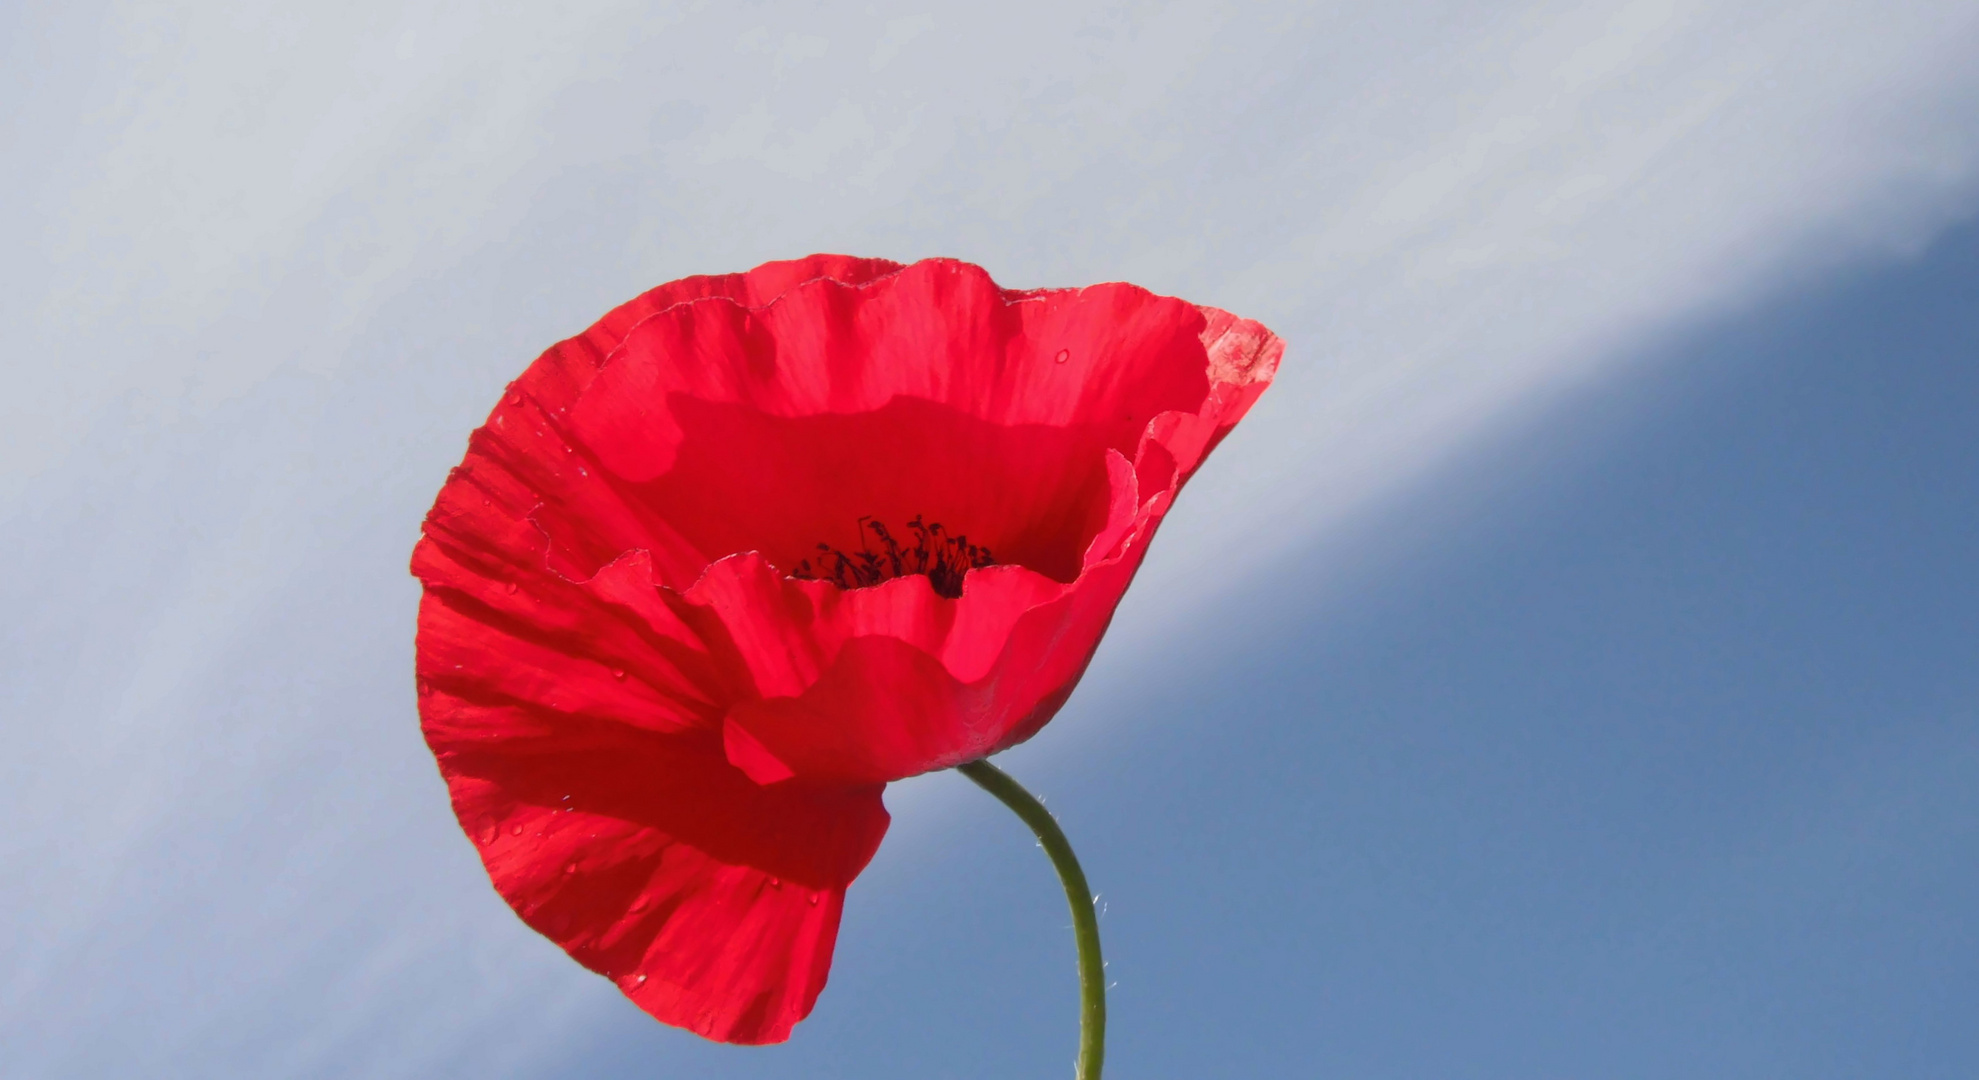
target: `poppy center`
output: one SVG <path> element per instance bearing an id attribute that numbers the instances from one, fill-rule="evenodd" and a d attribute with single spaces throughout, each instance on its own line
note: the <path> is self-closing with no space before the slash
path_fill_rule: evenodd
<path id="1" fill-rule="evenodd" d="M 966 535 L 948 533 L 940 523 L 926 522 L 918 514 L 906 523 L 912 542 L 903 544 L 883 522 L 867 516 L 859 519 L 860 548 L 849 552 L 823 542 L 816 544 L 817 554 L 800 562 L 790 575 L 796 579 L 829 581 L 845 589 L 867 587 L 907 575 L 920 574 L 928 577 L 936 594 L 953 599 L 961 597 L 963 580 L 968 570 L 995 565 L 996 560 L 987 547 L 970 543 Z"/>
<path id="2" fill-rule="evenodd" d="M 666 404 L 677 433 L 670 468 L 648 480 L 626 482 L 627 506 L 656 519 L 652 527 L 606 538 L 588 560 L 599 566 L 631 547 L 647 547 L 679 558 L 662 575 L 689 584 L 713 561 L 742 552 L 757 552 L 784 575 L 804 576 L 860 588 L 906 574 L 925 574 L 941 595 L 956 596 L 967 571 L 992 562 L 996 565 L 1022 567 L 1067 585 L 1079 578 L 1088 543 L 1106 524 L 1110 497 L 1109 430 L 1095 425 L 997 424 L 935 402 L 901 396 L 870 411 L 782 417 L 746 404 L 713 402 L 673 393 Z M 615 452 L 636 460 L 635 447 Z M 648 423 L 641 413 L 626 423 Z"/>

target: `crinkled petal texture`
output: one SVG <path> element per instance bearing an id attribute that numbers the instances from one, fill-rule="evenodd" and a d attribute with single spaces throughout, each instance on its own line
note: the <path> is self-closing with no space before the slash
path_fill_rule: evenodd
<path id="1" fill-rule="evenodd" d="M 1176 491 L 1270 382 L 1283 345 L 1258 324 L 1123 284 L 1027 292 L 1000 290 L 980 268 L 944 259 L 910 265 L 819 255 L 731 276 L 684 279 L 647 293 L 546 353 L 510 387 L 431 509 L 412 566 L 424 586 L 417 657 L 423 730 L 496 887 L 523 919 L 662 1020 L 726 1042 L 779 1042 L 810 1010 L 826 979 L 845 889 L 873 855 L 889 822 L 880 794 L 888 781 L 977 759 L 1030 737 L 1076 685 Z M 868 546 L 867 520 L 902 525 L 919 517 L 992 551 L 995 564 L 967 571 L 955 597 L 914 573 L 855 589 L 791 576 L 823 543 L 847 552 Z"/>

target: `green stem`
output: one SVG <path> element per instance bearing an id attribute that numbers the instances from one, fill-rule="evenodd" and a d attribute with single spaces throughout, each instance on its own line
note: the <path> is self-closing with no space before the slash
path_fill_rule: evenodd
<path id="1" fill-rule="evenodd" d="M 1099 1080 L 1104 1056 L 1105 1012 L 1105 973 L 1101 955 L 1095 899 L 1067 838 L 1045 806 L 1015 780 L 983 759 L 958 766 L 957 770 L 1011 808 L 1035 834 L 1058 872 L 1070 906 L 1077 948 L 1081 990 L 1081 1041 L 1076 1073 L 1077 1080 Z"/>

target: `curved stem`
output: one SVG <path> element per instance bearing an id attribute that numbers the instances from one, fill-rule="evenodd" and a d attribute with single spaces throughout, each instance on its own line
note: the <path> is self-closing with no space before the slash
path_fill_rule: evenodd
<path id="1" fill-rule="evenodd" d="M 958 766 L 957 770 L 1011 808 L 1035 834 L 1058 872 L 1070 906 L 1077 948 L 1081 990 L 1081 1041 L 1076 1073 L 1077 1080 L 1099 1080 L 1104 1057 L 1105 1009 L 1105 973 L 1101 955 L 1095 899 L 1067 838 L 1045 806 L 1007 774 L 983 759 Z"/>

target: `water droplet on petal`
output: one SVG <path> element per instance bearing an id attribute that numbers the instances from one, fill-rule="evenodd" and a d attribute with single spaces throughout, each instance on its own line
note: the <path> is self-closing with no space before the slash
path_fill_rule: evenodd
<path id="1" fill-rule="evenodd" d="M 523 397 L 520 391 L 511 387 L 507 398 L 508 404 L 512 406 L 520 406 L 523 402 Z"/>
<path id="2" fill-rule="evenodd" d="M 781 889 L 782 885 L 781 878 L 773 877 L 768 881 L 772 888 Z"/>
<path id="3" fill-rule="evenodd" d="M 635 977 L 635 982 L 639 984 L 643 984 L 647 981 L 648 977 L 646 974 L 642 973 Z"/>
<path id="4" fill-rule="evenodd" d="M 1068 362 L 1070 356 L 1069 349 L 1060 349 L 1054 357 L 1054 361 L 1059 364 L 1063 364 Z"/>
<path id="5" fill-rule="evenodd" d="M 649 902 L 646 898 L 642 897 L 634 901 L 630 908 L 630 912 L 636 914 L 645 911 L 649 905 Z"/>
<path id="6" fill-rule="evenodd" d="M 511 835 L 520 836 L 523 832 L 523 825 L 517 824 L 511 827 Z"/>
<path id="7" fill-rule="evenodd" d="M 624 669 L 614 667 L 611 670 L 611 674 L 614 679 L 623 681 L 628 675 Z"/>
<path id="8" fill-rule="evenodd" d="M 417 690 L 420 695 L 428 695 L 432 693 L 432 685 L 426 680 L 422 678 L 416 681 Z"/>
<path id="9" fill-rule="evenodd" d="M 574 861 L 566 864 L 563 872 L 567 875 L 576 873 L 577 867 L 577 863 Z"/>
<path id="10" fill-rule="evenodd" d="M 499 828 L 495 826 L 490 826 L 483 831 L 482 843 L 493 843 L 497 838 L 499 834 Z"/>
<path id="11" fill-rule="evenodd" d="M 505 584 L 505 591 L 509 594 L 515 594 L 518 590 L 518 584 L 512 581 Z"/>
<path id="12" fill-rule="evenodd" d="M 820 902 L 821 894 L 814 892 L 808 895 L 808 902 L 814 906 Z"/>

